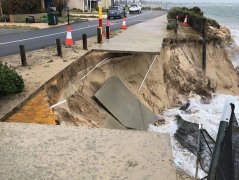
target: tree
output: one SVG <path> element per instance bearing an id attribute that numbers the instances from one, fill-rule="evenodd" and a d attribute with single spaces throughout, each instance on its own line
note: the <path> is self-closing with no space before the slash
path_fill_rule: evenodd
<path id="1" fill-rule="evenodd" d="M 2 7 L 2 0 L 0 0 L 0 16 L 4 15 L 3 14 Z"/>
<path id="2" fill-rule="evenodd" d="M 59 13 L 62 15 L 62 11 L 66 8 L 67 8 L 67 7 L 69 0 L 53 0 L 53 3 Z"/>
<path id="3" fill-rule="evenodd" d="M 41 1 L 39 0 L 0 0 L 2 1 L 3 13 L 8 14 L 17 14 L 32 13 L 36 13 L 40 12 L 41 6 Z"/>

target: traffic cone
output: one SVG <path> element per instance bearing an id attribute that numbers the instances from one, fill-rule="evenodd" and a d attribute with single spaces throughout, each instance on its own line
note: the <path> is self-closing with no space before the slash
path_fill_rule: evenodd
<path id="1" fill-rule="evenodd" d="M 106 21 L 106 26 L 110 26 L 110 22 L 108 18 Z"/>
<path id="2" fill-rule="evenodd" d="M 186 14 L 183 24 L 184 26 L 188 26 L 188 16 Z"/>
<path id="3" fill-rule="evenodd" d="M 123 21 L 121 28 L 122 29 L 127 29 L 126 24 L 126 18 L 124 16 Z"/>
<path id="4" fill-rule="evenodd" d="M 65 45 L 73 45 L 74 43 L 72 37 L 71 29 L 70 25 L 68 25 L 67 30 L 67 34 L 65 42 Z"/>

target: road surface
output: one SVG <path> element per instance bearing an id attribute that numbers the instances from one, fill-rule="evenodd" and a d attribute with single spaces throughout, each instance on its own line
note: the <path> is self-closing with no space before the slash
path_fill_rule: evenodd
<path id="1" fill-rule="evenodd" d="M 60 26 L 47 29 L 35 30 L 6 35 L 4 36 L 0 36 L 0 57 L 9 55 L 14 54 L 19 52 L 19 45 L 22 44 L 25 46 L 26 51 L 29 51 L 47 47 L 55 44 L 55 39 L 59 37 L 63 43 L 66 36 L 66 29 L 67 29 L 66 25 L 62 25 L 64 26 Z M 82 38 L 82 34 L 87 34 L 88 37 L 96 36 L 98 24 L 98 20 L 94 20 L 90 21 L 73 24 L 71 26 L 72 34 L 74 41 L 80 40 Z M 165 11 L 145 11 L 140 14 L 128 15 L 127 20 L 127 27 L 141 22 L 150 19 L 161 16 L 161 15 L 165 14 Z M 120 29 L 122 23 L 122 19 L 111 19 L 111 24 L 110 29 L 115 30 Z M 103 25 L 105 25 L 105 18 L 103 21 Z"/>

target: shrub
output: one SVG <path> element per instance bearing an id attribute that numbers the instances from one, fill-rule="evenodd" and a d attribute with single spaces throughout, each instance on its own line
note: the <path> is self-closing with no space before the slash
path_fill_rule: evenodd
<path id="1" fill-rule="evenodd" d="M 15 70 L 11 68 L 6 65 L 0 63 L 0 97 L 3 96 L 4 96 L 17 93 L 22 92 L 22 91 L 24 87 L 24 83 L 22 77 L 17 74 Z"/>
<path id="2" fill-rule="evenodd" d="M 188 22 L 191 27 L 198 32 L 201 32 L 203 27 L 205 23 L 205 21 L 206 19 L 208 23 L 205 25 L 209 25 L 218 28 L 220 28 L 220 26 L 215 20 L 209 19 L 203 16 L 203 13 L 199 7 L 188 8 L 184 7 L 175 7 L 171 9 L 170 9 L 167 15 L 168 20 L 172 19 L 176 19 L 176 16 L 179 16 L 179 21 L 183 22 L 186 15 L 188 15 Z"/>
<path id="3" fill-rule="evenodd" d="M 178 25 L 176 21 L 171 21 L 173 22 L 169 22 L 167 25 L 167 30 L 174 30 L 178 28 Z"/>
<path id="4" fill-rule="evenodd" d="M 2 3 L 3 12 L 6 14 L 18 14 L 31 13 L 35 13 L 40 12 L 41 2 L 36 0 L 3 0 Z"/>

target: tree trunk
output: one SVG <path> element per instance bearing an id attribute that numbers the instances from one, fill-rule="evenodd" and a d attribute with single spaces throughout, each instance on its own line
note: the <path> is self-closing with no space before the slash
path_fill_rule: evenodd
<path id="1" fill-rule="evenodd" d="M 2 7 L 2 2 L 0 2 L 0 16 L 4 15 L 3 14 Z"/>

